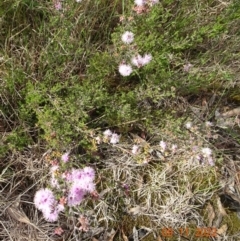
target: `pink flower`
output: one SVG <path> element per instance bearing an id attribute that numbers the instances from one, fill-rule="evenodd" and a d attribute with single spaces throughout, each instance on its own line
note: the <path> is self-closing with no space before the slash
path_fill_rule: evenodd
<path id="1" fill-rule="evenodd" d="M 58 217 L 60 212 L 64 210 L 64 206 L 56 201 L 53 193 L 50 189 L 46 188 L 44 189 L 40 189 L 40 190 L 36 192 L 34 199 L 34 203 L 37 208 L 42 211 L 43 215 L 46 220 L 50 222 L 54 222 L 57 221 Z"/>
<path id="2" fill-rule="evenodd" d="M 110 142 L 110 143 L 115 144 L 117 144 L 119 142 L 120 138 L 121 137 L 117 134 L 116 133 L 112 134 L 112 136 Z"/>
<path id="3" fill-rule="evenodd" d="M 124 43 L 129 44 L 133 42 L 134 38 L 134 34 L 131 32 L 130 31 L 126 31 L 122 36 L 121 38 Z"/>
<path id="4" fill-rule="evenodd" d="M 57 204 L 56 208 L 58 212 L 60 212 L 64 211 L 65 208 L 63 204 Z"/>
<path id="5" fill-rule="evenodd" d="M 65 180 L 69 182 L 72 181 L 72 170 L 71 172 L 67 171 L 66 171 L 62 174 L 62 178 L 65 179 L 67 179 Z"/>
<path id="6" fill-rule="evenodd" d="M 137 153 L 139 149 L 139 146 L 137 145 L 133 145 L 132 149 L 132 153 L 134 154 L 138 154 Z"/>
<path id="7" fill-rule="evenodd" d="M 73 206 L 79 205 L 83 199 L 85 194 L 86 194 L 85 190 L 84 190 L 80 188 L 78 183 L 74 183 L 70 189 L 68 195 L 67 200 L 68 198 L 68 204 L 70 207 Z"/>
<path id="8" fill-rule="evenodd" d="M 42 210 L 44 218 L 48 221 L 50 222 L 54 222 L 58 220 L 59 214 L 60 212 L 64 210 L 64 206 L 60 204 L 56 204 L 58 203 L 56 202 L 52 205 L 44 208 L 46 209 Z"/>
<path id="9" fill-rule="evenodd" d="M 50 222 L 54 222 L 58 220 L 59 213 L 55 210 L 52 210 L 51 207 L 47 207 L 42 211 L 43 213 L 43 215 L 46 221 Z"/>
<path id="10" fill-rule="evenodd" d="M 82 169 L 77 169 L 73 168 L 70 172 L 65 172 L 62 177 L 67 180 L 67 181 L 72 183 L 75 182 L 80 182 L 87 179 L 91 181 L 93 181 L 95 177 L 95 172 L 93 168 L 89 167 L 86 167 Z"/>
<path id="11" fill-rule="evenodd" d="M 92 180 L 94 180 L 95 176 L 95 172 L 93 168 L 89 167 L 87 167 L 83 168 L 84 177 L 85 176 L 86 176 L 90 178 Z"/>
<path id="12" fill-rule="evenodd" d="M 144 0 L 135 0 L 134 3 L 138 6 L 145 6 L 143 5 L 147 2 Z"/>
<path id="13" fill-rule="evenodd" d="M 123 76 L 129 76 L 132 72 L 133 71 L 131 66 L 127 64 L 120 64 L 119 67 L 119 73 Z"/>
<path id="14" fill-rule="evenodd" d="M 133 65 L 138 67 L 138 68 L 143 66 L 142 56 L 138 54 L 138 55 L 132 58 L 131 61 Z"/>
<path id="15" fill-rule="evenodd" d="M 86 178 L 87 179 L 84 179 L 80 182 L 76 184 L 81 189 L 85 192 L 91 193 L 91 192 L 95 191 L 95 184 L 90 180 Z"/>
<path id="16" fill-rule="evenodd" d="M 109 137 L 112 135 L 112 131 L 109 129 L 108 129 L 104 131 L 103 134 L 104 136 L 108 138 Z"/>
<path id="17" fill-rule="evenodd" d="M 71 174 L 71 181 L 77 181 L 81 180 L 84 176 L 84 174 L 83 170 L 79 169 L 72 169 Z"/>
<path id="18" fill-rule="evenodd" d="M 132 58 L 131 60 L 132 64 L 138 67 L 138 68 L 148 64 L 152 59 L 152 55 L 150 54 L 146 54 L 142 57 L 139 53 L 138 55 Z"/>
<path id="19" fill-rule="evenodd" d="M 69 152 L 68 152 L 64 154 L 63 154 L 61 158 L 62 161 L 66 163 L 67 162 L 69 161 Z"/>
<path id="20" fill-rule="evenodd" d="M 40 190 L 36 192 L 34 199 L 34 203 L 37 209 L 43 211 L 47 208 L 52 206 L 54 204 L 55 200 L 54 194 L 53 193 L 50 189 L 46 188 L 44 189 L 40 189 Z"/>
<path id="21" fill-rule="evenodd" d="M 62 9 L 62 3 L 60 1 L 56 1 L 54 5 L 55 9 L 59 11 L 60 10 Z"/>
<path id="22" fill-rule="evenodd" d="M 95 191 L 95 185 L 93 181 L 95 177 L 95 172 L 93 168 L 89 167 L 86 167 L 82 169 L 73 169 L 68 173 L 65 174 L 67 181 L 69 181 L 70 186 L 67 198 L 67 202 L 69 206 L 74 206 L 79 205 L 84 198 L 85 194 L 89 192 L 90 193 L 94 191 Z"/>
<path id="23" fill-rule="evenodd" d="M 161 140 L 159 144 L 161 148 L 162 153 L 163 152 L 165 151 L 167 146 L 166 142 L 162 141 Z"/>
<path id="24" fill-rule="evenodd" d="M 56 179 L 54 175 L 52 175 L 50 181 L 50 185 L 54 188 L 55 188 L 59 189 L 60 187 L 58 180 Z"/>
<path id="25" fill-rule="evenodd" d="M 152 55 L 150 54 L 145 54 L 142 59 L 142 61 L 143 65 L 147 65 L 152 59 Z"/>
<path id="26" fill-rule="evenodd" d="M 95 177 L 95 172 L 93 168 L 89 167 L 85 167 L 84 169 L 78 169 L 73 170 L 72 179 L 72 181 L 74 188 L 78 188 L 86 192 L 91 192 L 95 190 L 95 185 L 93 182 L 93 181 Z"/>

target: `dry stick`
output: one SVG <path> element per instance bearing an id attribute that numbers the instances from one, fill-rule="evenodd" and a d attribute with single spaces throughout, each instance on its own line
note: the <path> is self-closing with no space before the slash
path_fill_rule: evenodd
<path id="1" fill-rule="evenodd" d="M 43 231 L 30 221 L 24 212 L 19 210 L 19 209 L 13 206 L 11 206 L 6 209 L 6 210 L 9 215 L 9 216 L 18 221 L 29 225 L 33 227 L 45 235 L 46 235 Z"/>

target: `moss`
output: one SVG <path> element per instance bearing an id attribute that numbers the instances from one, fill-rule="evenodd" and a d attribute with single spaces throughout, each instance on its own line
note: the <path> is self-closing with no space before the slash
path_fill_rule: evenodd
<path id="1" fill-rule="evenodd" d="M 224 217 L 222 222 L 221 225 L 226 224 L 227 224 L 228 229 L 227 232 L 228 235 L 236 235 L 236 233 L 239 233 L 240 221 L 240 219 L 238 217 L 236 212 L 229 210 L 227 210 L 227 216 Z"/>
<path id="2" fill-rule="evenodd" d="M 206 178 L 206 173 L 201 173 L 197 170 L 192 171 L 189 175 L 191 182 L 191 183 L 195 183 L 195 189 L 200 190 L 204 190 L 211 189 L 209 190 L 216 188 L 218 184 L 218 181 L 216 173 L 213 168 L 213 170 L 210 172 L 208 172 L 208 178 Z M 196 186 L 197 184 L 197 188 Z M 194 189 L 194 186 L 193 187 Z"/>
<path id="3" fill-rule="evenodd" d="M 142 226 L 146 227 L 151 229 L 151 228 L 153 224 L 151 221 L 151 219 L 149 217 L 141 215 L 137 217 L 134 217 L 130 215 L 125 215 L 122 217 L 122 221 L 120 224 L 122 228 L 122 229 L 126 236 L 130 236 L 133 232 L 133 229 L 134 227 L 139 228 Z M 148 241 L 154 240 L 152 234 L 150 234 L 143 239 L 144 241 Z"/>
<path id="4" fill-rule="evenodd" d="M 237 215 L 236 212 L 225 208 L 227 215 L 223 217 L 222 221 L 220 224 L 219 229 L 222 225 L 226 224 L 228 228 L 227 231 L 227 235 L 237 235 L 235 234 L 239 232 L 240 222 L 240 220 Z M 214 195 L 210 201 L 216 215 L 218 215 L 218 210 L 216 198 L 217 198 L 217 195 Z M 207 215 L 208 217 L 208 211 L 206 210 L 206 206 L 205 206 L 202 211 L 202 216 L 205 224 L 207 225 L 208 221 Z M 217 218 L 216 216 L 215 219 Z"/>

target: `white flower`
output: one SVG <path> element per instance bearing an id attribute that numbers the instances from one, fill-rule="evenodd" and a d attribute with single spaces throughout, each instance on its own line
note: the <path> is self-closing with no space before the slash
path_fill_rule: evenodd
<path id="1" fill-rule="evenodd" d="M 64 153 L 61 158 L 62 161 L 66 163 L 67 162 L 69 161 L 69 152 L 65 153 Z"/>
<path id="2" fill-rule="evenodd" d="M 62 3 L 60 1 L 56 1 L 54 5 L 55 9 L 59 11 L 60 10 L 62 10 Z"/>
<path id="3" fill-rule="evenodd" d="M 76 0 L 76 2 L 80 3 L 82 0 Z"/>
<path id="4" fill-rule="evenodd" d="M 134 34 L 131 32 L 130 31 L 126 31 L 122 36 L 121 38 L 124 43 L 129 44 L 133 42 L 134 38 Z"/>
<path id="5" fill-rule="evenodd" d="M 210 157 L 212 153 L 212 150 L 210 148 L 206 147 L 207 148 L 202 148 L 202 151 L 201 149 L 203 156 L 208 157 Z"/>
<path id="6" fill-rule="evenodd" d="M 138 55 L 132 58 L 131 61 L 133 65 L 139 67 L 143 66 L 142 57 L 142 56 L 138 54 Z"/>
<path id="7" fill-rule="evenodd" d="M 108 137 L 112 136 L 113 133 L 112 132 L 110 129 L 108 129 L 104 131 L 103 134 L 104 136 L 108 138 Z"/>
<path id="8" fill-rule="evenodd" d="M 134 3 L 138 6 L 144 6 L 144 5 L 146 1 L 144 0 L 135 0 Z"/>
<path id="9" fill-rule="evenodd" d="M 120 64 L 119 67 L 119 73 L 123 76 L 129 76 L 132 72 L 133 71 L 131 66 L 126 64 Z"/>
<path id="10" fill-rule="evenodd" d="M 187 129 L 191 129 L 192 127 L 192 122 L 187 122 L 185 125 L 185 126 Z"/>
<path id="11" fill-rule="evenodd" d="M 152 59 L 152 55 L 150 54 L 145 54 L 143 57 L 139 54 L 135 56 L 131 59 L 132 64 L 138 67 L 141 67 L 149 63 Z"/>
<path id="12" fill-rule="evenodd" d="M 132 149 L 132 153 L 134 154 L 138 154 L 137 153 L 139 149 L 139 146 L 137 145 L 133 145 Z"/>
<path id="13" fill-rule="evenodd" d="M 119 142 L 120 138 L 121 137 L 117 134 L 116 133 L 112 134 L 112 136 L 110 142 L 112 144 L 117 144 Z"/>
<path id="14" fill-rule="evenodd" d="M 145 65 L 149 63 L 152 59 L 152 55 L 150 54 L 145 54 L 142 59 L 142 64 Z"/>
<path id="15" fill-rule="evenodd" d="M 164 152 L 166 148 L 167 145 L 166 142 L 162 141 L 161 140 L 159 144 L 160 146 L 162 151 Z"/>
<path id="16" fill-rule="evenodd" d="M 50 185 L 55 188 L 59 189 L 60 187 L 58 180 L 56 179 L 54 175 L 52 175 L 50 181 Z"/>

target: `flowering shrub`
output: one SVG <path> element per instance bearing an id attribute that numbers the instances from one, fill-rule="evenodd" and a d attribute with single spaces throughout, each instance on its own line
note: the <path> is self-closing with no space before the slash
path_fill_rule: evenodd
<path id="1" fill-rule="evenodd" d="M 121 39 L 124 44 L 128 45 L 126 56 L 125 58 L 119 66 L 119 73 L 123 76 L 129 76 L 133 72 L 132 68 L 130 64 L 124 64 L 127 59 L 132 65 L 138 67 L 136 68 L 144 67 L 142 66 L 149 64 L 152 59 L 152 55 L 150 54 L 144 54 L 144 56 L 142 56 L 136 51 L 137 47 L 136 44 L 133 44 L 134 40 L 134 33 L 129 31 L 126 31 L 122 34 Z M 138 13 L 143 11 L 157 3 L 158 3 L 158 1 L 154 1 L 136 0 L 135 2 L 136 6 L 137 7 L 132 9 Z M 120 20 L 123 24 L 125 23 L 127 28 L 128 27 L 132 25 L 128 23 L 133 21 L 132 17 L 128 17 L 128 21 L 125 21 L 126 17 L 122 16 Z M 130 54 L 131 55 L 133 56 L 129 58 Z M 132 44 L 134 45 L 129 45 Z"/>
<path id="2" fill-rule="evenodd" d="M 111 133 L 113 132 L 109 129 L 105 130 L 103 133 L 104 141 L 106 141 L 112 144 L 116 144 L 119 143 L 120 139 L 120 135 L 119 135 L 116 133 Z"/>

